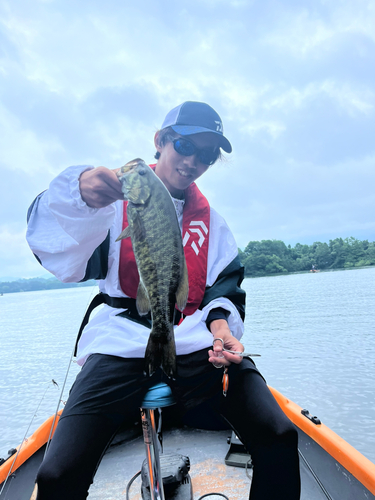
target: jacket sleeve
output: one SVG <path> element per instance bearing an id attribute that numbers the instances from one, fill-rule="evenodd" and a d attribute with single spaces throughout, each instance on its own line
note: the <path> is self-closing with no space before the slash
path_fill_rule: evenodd
<path id="1" fill-rule="evenodd" d="M 238 254 L 219 275 L 217 279 L 212 286 L 206 287 L 204 297 L 200 307 L 201 309 L 215 299 L 226 298 L 234 305 L 243 321 L 245 317 L 245 305 L 246 293 L 240 286 L 244 278 L 244 268 L 239 259 Z M 211 317 L 209 316 L 208 321 L 212 321 Z"/>
<path id="2" fill-rule="evenodd" d="M 51 182 L 49 189 L 39 195 L 34 201 L 29 210 L 28 226 L 26 238 L 32 251 L 40 263 L 60 280 L 64 282 L 78 282 L 91 277 L 104 277 L 102 276 L 94 276 L 96 267 L 103 259 L 101 252 L 106 245 L 109 231 L 115 216 L 115 206 L 111 205 L 98 209 L 88 207 L 81 197 L 79 189 L 79 177 L 84 171 L 94 168 L 89 166 L 74 166 L 67 169 L 59 175 Z M 103 266 L 101 266 L 101 274 L 103 274 Z"/>

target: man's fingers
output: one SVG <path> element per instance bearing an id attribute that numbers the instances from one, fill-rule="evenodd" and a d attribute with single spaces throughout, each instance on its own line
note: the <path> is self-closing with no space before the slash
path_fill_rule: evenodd
<path id="1" fill-rule="evenodd" d="M 121 188 L 121 184 L 118 179 L 115 172 L 104 167 L 99 167 L 95 169 L 83 172 L 79 181 L 79 185 L 82 199 L 89 207 L 96 208 L 101 208 L 107 206 L 115 201 L 123 198 L 123 194 Z"/>
<path id="2" fill-rule="evenodd" d="M 229 353 L 225 351 L 223 351 L 223 355 L 225 359 L 231 363 L 233 363 L 237 364 L 241 363 L 243 358 L 240 356 Z"/>

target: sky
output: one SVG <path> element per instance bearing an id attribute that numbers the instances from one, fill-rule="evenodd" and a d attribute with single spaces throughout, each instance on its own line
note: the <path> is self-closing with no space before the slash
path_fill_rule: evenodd
<path id="1" fill-rule="evenodd" d="M 197 183 L 211 204 L 228 222 L 241 249 L 253 240 L 276 239 L 292 245 L 352 236 L 375 241 L 375 2 L 362 0 L 282 0 L 138 0 L 79 0 L 0 0 L 0 277 L 34 277 L 46 274 L 31 253 L 25 240 L 27 208 L 36 196 L 48 186 L 53 177 L 70 165 L 84 164 L 117 168 L 137 156 L 152 164 L 154 152 L 153 138 L 169 110 L 187 100 L 208 102 L 223 119 L 225 136 L 232 142 L 233 153 L 207 171 Z"/>

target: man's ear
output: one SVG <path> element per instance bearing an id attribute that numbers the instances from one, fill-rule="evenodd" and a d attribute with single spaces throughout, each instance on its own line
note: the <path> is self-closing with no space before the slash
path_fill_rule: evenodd
<path id="1" fill-rule="evenodd" d="M 154 140 L 154 144 L 156 148 L 156 150 L 160 153 L 162 149 L 162 146 L 160 145 L 159 136 L 159 131 L 155 133 Z"/>

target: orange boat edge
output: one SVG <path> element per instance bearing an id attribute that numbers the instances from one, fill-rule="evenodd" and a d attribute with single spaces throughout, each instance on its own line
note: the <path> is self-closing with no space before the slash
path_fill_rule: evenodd
<path id="1" fill-rule="evenodd" d="M 323 423 L 315 424 L 301 412 L 302 408 L 284 396 L 274 388 L 269 387 L 276 400 L 284 412 L 293 423 L 304 433 L 314 441 L 337 462 L 349 472 L 370 492 L 375 495 L 375 465 L 352 446 L 339 436 Z M 0 485 L 4 482 L 9 475 L 9 471 L 14 472 L 48 442 L 50 435 L 52 436 L 62 412 L 62 410 L 58 412 L 57 417 L 53 415 L 46 420 L 38 429 L 17 448 L 17 452 L 6 460 L 0 467 Z"/>
<path id="2" fill-rule="evenodd" d="M 269 387 L 273 395 L 284 412 L 292 422 L 306 434 L 309 436 L 349 472 L 373 494 L 375 495 L 375 465 L 352 446 L 334 432 L 328 427 L 321 423 L 317 425 L 312 422 L 301 413 L 301 407 L 296 404 L 284 396 L 274 388 Z"/>
<path id="3" fill-rule="evenodd" d="M 46 444 L 50 436 L 52 436 L 60 417 L 62 410 L 57 413 L 57 416 L 53 415 L 46 420 L 30 437 L 25 439 L 23 443 L 16 448 L 17 452 L 6 460 L 0 467 L 0 484 L 2 484 L 6 479 L 9 473 L 9 471 L 14 472 L 36 452 L 43 446 Z M 53 425 L 52 434 L 51 431 L 52 424 Z"/>

